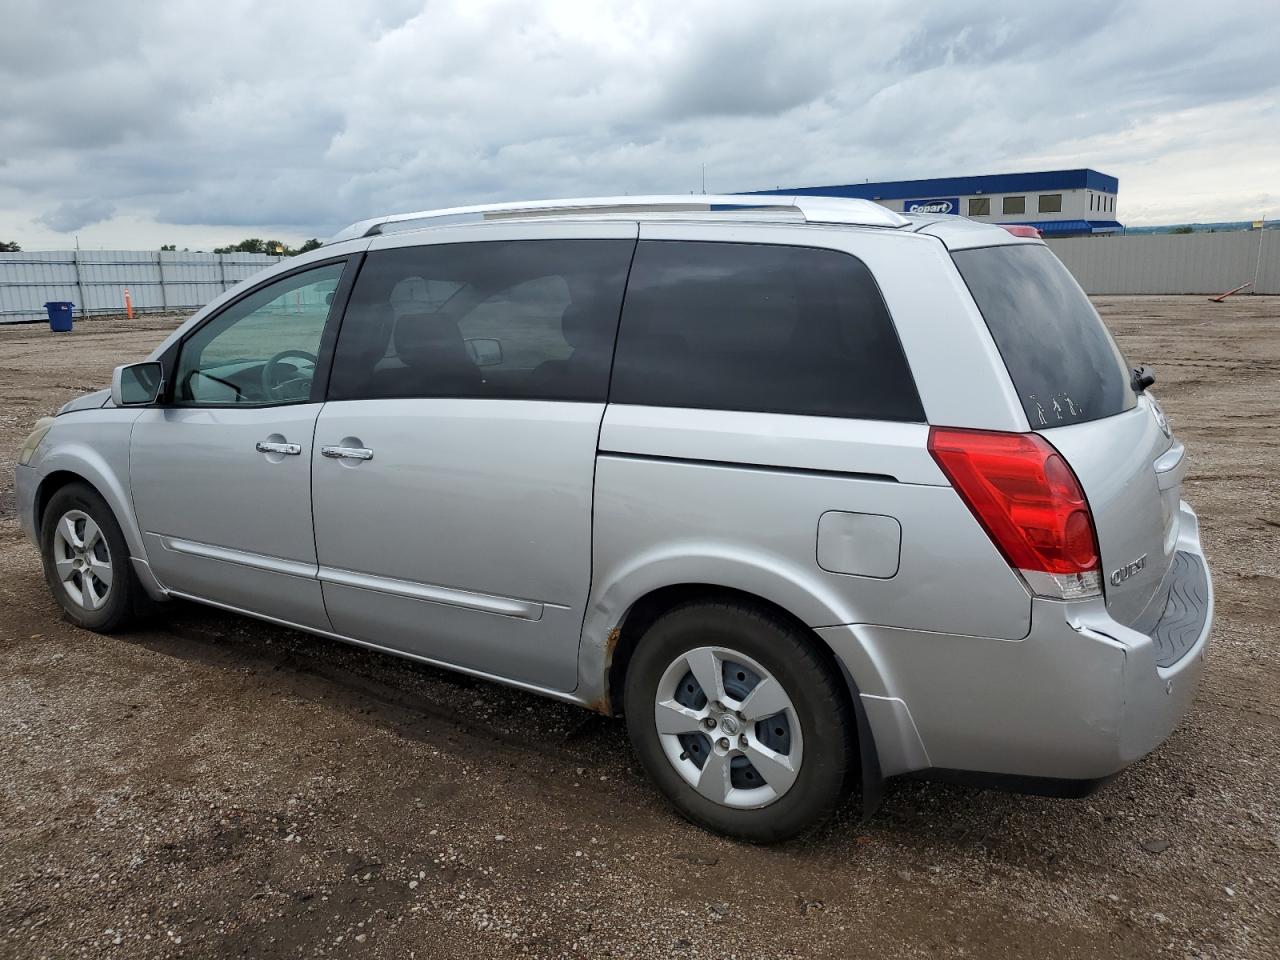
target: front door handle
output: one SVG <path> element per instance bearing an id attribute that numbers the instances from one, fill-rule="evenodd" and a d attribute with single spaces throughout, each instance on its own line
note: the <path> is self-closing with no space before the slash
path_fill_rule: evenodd
<path id="1" fill-rule="evenodd" d="M 335 459 L 343 459 L 372 460 L 374 453 L 371 449 L 360 447 L 330 446 L 321 446 L 321 454 L 325 457 Z"/>
<path id="2" fill-rule="evenodd" d="M 273 453 L 287 455 L 300 455 L 301 451 L 301 444 L 294 443 L 270 441 L 258 441 L 256 444 L 256 451 L 263 453 Z"/>

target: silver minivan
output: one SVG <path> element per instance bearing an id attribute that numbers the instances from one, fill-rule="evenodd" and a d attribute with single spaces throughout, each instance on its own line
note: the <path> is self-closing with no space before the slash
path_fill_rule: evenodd
<path id="1" fill-rule="evenodd" d="M 180 597 L 506 683 L 624 718 L 642 765 L 683 815 L 716 831 L 760 842 L 787 838 L 824 819 L 858 782 L 869 813 L 886 778 L 911 774 L 1080 796 L 1160 744 L 1194 699 L 1212 617 L 1212 590 L 1193 510 L 1179 497 L 1186 460 L 1140 369 L 1131 370 L 1077 283 L 1042 242 L 952 216 L 903 217 L 870 202 L 809 197 L 641 197 L 499 205 L 390 216 L 354 224 L 324 246 L 245 281 L 195 314 L 142 362 L 116 369 L 111 388 L 73 401 L 31 433 L 16 467 L 20 522 L 42 553 L 48 585 L 73 623 L 107 633 L 163 599 Z"/>

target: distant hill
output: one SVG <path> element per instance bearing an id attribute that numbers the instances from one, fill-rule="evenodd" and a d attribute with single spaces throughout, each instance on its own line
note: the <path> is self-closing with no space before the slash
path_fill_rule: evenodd
<path id="1" fill-rule="evenodd" d="M 1228 222 L 1194 223 L 1151 226 L 1128 226 L 1124 232 L 1129 235 L 1142 234 L 1166 234 L 1175 232 L 1186 233 L 1189 226 L 1193 232 L 1226 232 L 1252 229 L 1254 221 L 1232 221 Z M 1271 230 L 1280 229 L 1280 220 L 1266 220 L 1264 229 Z"/>

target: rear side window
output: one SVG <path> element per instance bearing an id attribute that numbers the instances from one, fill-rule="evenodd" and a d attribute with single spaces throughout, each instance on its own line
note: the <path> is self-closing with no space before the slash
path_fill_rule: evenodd
<path id="1" fill-rule="evenodd" d="M 790 246 L 674 241 L 640 241 L 627 290 L 610 395 L 611 402 L 649 405 L 923 422 L 923 409 L 888 311 L 867 267 L 854 257 L 834 251 Z"/>
<path id="2" fill-rule="evenodd" d="M 634 241 L 585 239 L 478 242 L 413 246 L 369 253 L 360 272 L 339 333 L 328 394 L 330 399 L 441 397 L 604 401 L 620 308 Z"/>
<path id="3" fill-rule="evenodd" d="M 1033 430 L 1109 417 L 1135 406 L 1127 363 L 1091 303 L 1062 263 L 1044 245 L 1024 244 L 955 252 L 953 257 L 988 326 L 1005 363 Z"/>

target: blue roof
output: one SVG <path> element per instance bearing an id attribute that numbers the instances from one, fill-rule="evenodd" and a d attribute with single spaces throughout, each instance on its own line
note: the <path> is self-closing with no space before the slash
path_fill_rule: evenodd
<path id="1" fill-rule="evenodd" d="M 1118 192 L 1118 179 L 1089 168 L 1070 170 L 1004 174 L 822 186 L 782 188 L 747 192 L 755 194 L 835 196 L 878 200 L 913 199 L 981 194 L 1036 192 L 1073 189 L 1087 189 L 1114 194 Z"/>

